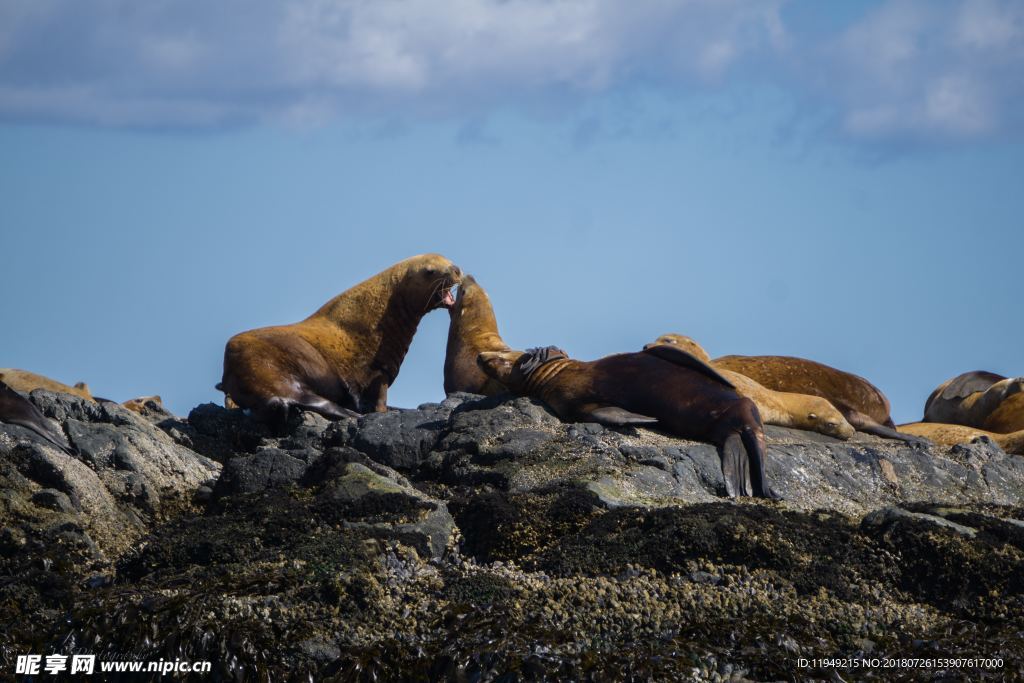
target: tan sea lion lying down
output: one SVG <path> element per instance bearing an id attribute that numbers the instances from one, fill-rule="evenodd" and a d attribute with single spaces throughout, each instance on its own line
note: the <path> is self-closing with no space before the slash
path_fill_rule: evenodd
<path id="1" fill-rule="evenodd" d="M 731 496 L 747 495 L 776 497 L 769 486 L 765 472 L 766 451 L 762 427 L 756 406 L 751 400 L 738 395 L 727 380 L 697 358 L 670 346 L 657 346 L 642 352 L 611 355 L 592 362 L 574 360 L 555 347 L 517 351 L 482 352 L 478 360 L 482 369 L 515 393 L 541 399 L 562 419 L 568 421 L 592 421 L 611 426 L 654 425 L 676 436 L 714 443 L 719 451 L 727 493 Z"/>
<path id="2" fill-rule="evenodd" d="M 87 384 L 83 382 L 78 382 L 73 387 L 36 373 L 13 368 L 0 368 L 0 380 L 16 391 L 28 393 L 36 389 L 40 389 L 60 393 L 72 394 L 90 400 L 94 400 Z"/>
<path id="3" fill-rule="evenodd" d="M 925 422 L 916 422 L 897 426 L 900 431 L 906 433 L 926 438 L 936 443 L 949 446 L 970 442 L 979 437 L 987 437 L 997 444 L 1008 454 L 1024 455 L 1024 430 L 1020 430 L 1010 433 L 1002 434 L 962 425 Z"/>
<path id="4" fill-rule="evenodd" d="M 716 369 L 733 371 L 749 377 L 765 387 L 777 391 L 815 395 L 826 399 L 843 414 L 846 419 L 856 430 L 917 445 L 925 445 L 926 439 L 897 431 L 891 418 L 889 401 L 881 391 L 866 379 L 808 359 L 783 356 L 742 356 L 732 355 L 715 359 L 712 363 Z"/>
<path id="5" fill-rule="evenodd" d="M 837 409 L 826 399 L 808 394 L 774 391 L 739 373 L 720 368 L 715 368 L 735 386 L 737 393 L 754 401 L 757 406 L 763 423 L 818 432 L 841 439 L 848 439 L 856 432 Z M 643 348 L 647 349 L 658 344 L 678 347 L 715 367 L 706 351 L 693 339 L 684 335 L 670 333 L 663 335 Z"/>
<path id="6" fill-rule="evenodd" d="M 225 392 L 239 407 L 251 410 L 256 418 L 280 429 L 292 409 L 311 410 L 331 419 L 387 409 L 387 391 L 396 378 L 422 315 L 434 309 L 455 304 L 450 291 L 461 279 L 461 270 L 441 255 L 427 254 L 406 259 L 331 299 L 307 319 L 294 324 L 261 328 L 239 333 L 228 341 L 225 351 L 223 379 L 217 388 Z"/>

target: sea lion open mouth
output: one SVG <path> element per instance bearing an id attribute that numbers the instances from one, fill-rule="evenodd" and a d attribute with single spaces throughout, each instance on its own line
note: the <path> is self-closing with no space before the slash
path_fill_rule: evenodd
<path id="1" fill-rule="evenodd" d="M 445 308 L 451 308 L 455 306 L 456 301 L 452 294 L 452 287 L 448 287 L 441 292 L 441 306 Z"/>

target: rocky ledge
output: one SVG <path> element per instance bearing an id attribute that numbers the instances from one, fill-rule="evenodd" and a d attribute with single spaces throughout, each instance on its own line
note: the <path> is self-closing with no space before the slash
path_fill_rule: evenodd
<path id="1" fill-rule="evenodd" d="M 840 657 L 1001 657 L 1004 668 L 969 672 L 970 679 L 1008 680 L 1024 675 L 1024 460 L 984 441 L 951 448 L 913 448 L 861 434 L 847 443 L 800 431 L 769 428 L 769 475 L 783 502 L 727 501 L 715 448 L 642 429 L 610 430 L 594 424 L 562 424 L 540 404 L 526 399 L 455 396 L 443 402 L 333 423 L 306 413 L 278 437 L 238 412 L 204 404 L 183 420 L 154 409 L 142 417 L 117 406 L 38 391 L 30 399 L 63 427 L 80 456 L 65 456 L 19 427 L 0 424 L 0 669 L 10 674 L 15 653 L 134 653 L 136 659 L 212 660 L 214 680 L 786 680 L 833 677 L 833 670 L 797 669 L 797 659 Z M 969 673 L 928 668 L 899 672 L 904 679 L 957 680 Z"/>

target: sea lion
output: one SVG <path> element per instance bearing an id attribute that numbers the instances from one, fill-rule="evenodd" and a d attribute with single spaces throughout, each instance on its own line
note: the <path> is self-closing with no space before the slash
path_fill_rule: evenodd
<path id="1" fill-rule="evenodd" d="M 157 395 L 139 397 L 122 402 L 120 405 L 126 409 L 144 416 L 156 413 L 168 413 L 162 402 L 161 396 Z"/>
<path id="2" fill-rule="evenodd" d="M 72 394 L 90 400 L 94 399 L 87 384 L 83 382 L 78 382 L 74 386 L 70 386 L 36 373 L 12 368 L 0 368 L 0 380 L 16 391 L 28 393 L 36 389 L 42 389 L 54 392 Z"/>
<path id="3" fill-rule="evenodd" d="M 27 428 L 43 438 L 46 442 L 74 457 L 75 453 L 71 448 L 65 435 L 55 427 L 53 423 L 44 416 L 35 405 L 4 382 L 0 380 L 0 422 L 21 426 Z"/>
<path id="4" fill-rule="evenodd" d="M 574 360 L 555 347 L 517 351 L 482 352 L 477 359 L 481 368 L 515 393 L 540 398 L 563 420 L 596 422 L 611 426 L 656 424 L 665 431 L 681 437 L 714 443 L 719 450 L 727 493 L 731 496 L 744 495 L 775 497 L 765 475 L 766 450 L 761 422 L 756 405 L 749 399 L 740 397 L 726 379 L 697 358 L 678 349 L 666 346 L 656 346 L 643 352 L 618 354 L 589 362 Z"/>
<path id="5" fill-rule="evenodd" d="M 1006 398 L 992 414 L 985 420 L 984 427 L 988 431 L 1007 434 L 1024 429 L 1024 394 L 1018 393 Z"/>
<path id="6" fill-rule="evenodd" d="M 737 393 L 754 401 L 757 406 L 763 423 L 812 431 L 847 440 L 856 432 L 838 410 L 826 399 L 808 394 L 774 391 L 741 374 L 728 370 L 716 368 L 736 389 Z M 688 336 L 670 333 L 663 335 L 644 347 L 645 351 L 656 345 L 669 345 L 679 348 L 715 367 L 707 352 L 694 340 Z"/>
<path id="7" fill-rule="evenodd" d="M 713 367 L 722 370 L 730 370 L 747 376 L 771 390 L 815 395 L 826 399 L 836 407 L 856 430 L 887 438 L 900 440 L 915 445 L 926 445 L 926 441 L 918 437 L 898 432 L 891 418 L 889 401 L 879 389 L 863 378 L 811 360 L 782 356 L 746 356 L 730 355 L 713 360 Z"/>
<path id="8" fill-rule="evenodd" d="M 949 446 L 970 442 L 979 437 L 987 437 L 997 444 L 1008 454 L 1024 455 L 1024 429 L 1010 433 L 1002 434 L 967 426 L 956 424 L 947 424 L 928 422 L 916 422 L 897 426 L 899 431 L 926 438 L 936 443 Z"/>
<path id="9" fill-rule="evenodd" d="M 332 419 L 373 411 L 386 412 L 387 390 L 396 378 L 421 317 L 430 310 L 455 304 L 450 291 L 461 279 L 461 270 L 441 255 L 429 254 L 408 258 L 331 299 L 308 318 L 295 324 L 260 328 L 237 334 L 226 343 L 223 378 L 217 388 L 226 393 L 239 407 L 250 410 L 256 418 L 281 431 L 292 409 L 308 410 Z"/>
<path id="10" fill-rule="evenodd" d="M 979 428 L 986 428 L 986 421 L 1008 398 L 1024 391 L 1024 377 L 1011 378 L 985 371 L 974 371 L 961 374 L 945 382 L 935 389 L 926 401 L 923 422 L 956 424 Z"/>
<path id="11" fill-rule="evenodd" d="M 464 275 L 460 283 L 455 303 L 449 310 L 450 322 L 444 369 L 444 387 L 446 394 L 464 392 L 489 396 L 507 392 L 508 388 L 482 371 L 477 363 L 478 354 L 485 351 L 511 351 L 510 347 L 500 338 L 494 313 L 488 296 L 471 275 Z"/>

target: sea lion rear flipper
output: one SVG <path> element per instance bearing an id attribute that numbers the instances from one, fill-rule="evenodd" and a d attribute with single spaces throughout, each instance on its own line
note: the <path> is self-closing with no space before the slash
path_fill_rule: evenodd
<path id="1" fill-rule="evenodd" d="M 723 384 L 735 390 L 734 385 L 712 367 L 697 357 L 677 347 L 659 344 L 644 349 L 642 353 L 647 353 L 667 361 L 698 372 Z"/>
<path id="2" fill-rule="evenodd" d="M 657 418 L 646 416 L 631 412 L 615 406 L 603 406 L 586 411 L 580 412 L 580 418 L 585 421 L 593 421 L 608 426 L 616 427 L 640 424 L 652 424 L 658 422 Z"/>
<path id="3" fill-rule="evenodd" d="M 856 430 L 884 438 L 903 441 L 913 446 L 929 446 L 933 443 L 928 439 L 899 431 L 894 428 L 880 424 L 855 410 L 843 411 L 849 422 Z"/>
<path id="4" fill-rule="evenodd" d="M 986 391 L 994 384 L 1007 378 L 997 374 L 985 371 L 972 371 L 960 375 L 952 380 L 942 392 L 942 398 L 948 400 L 967 397 L 974 393 Z"/>

